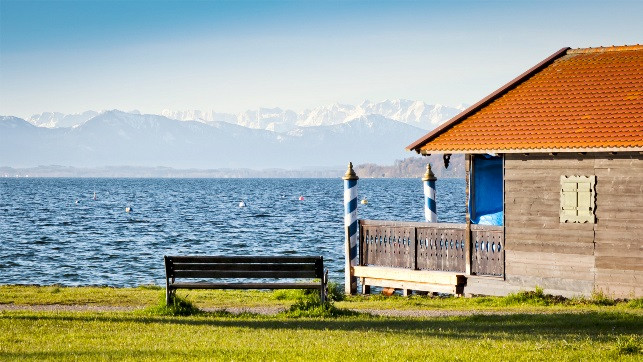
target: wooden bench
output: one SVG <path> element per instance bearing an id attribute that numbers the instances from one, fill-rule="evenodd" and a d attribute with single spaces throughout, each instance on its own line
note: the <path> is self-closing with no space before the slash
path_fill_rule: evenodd
<path id="1" fill-rule="evenodd" d="M 326 301 L 327 285 L 327 271 L 324 272 L 322 256 L 309 257 L 304 256 L 165 256 L 166 284 L 166 304 L 171 305 L 173 292 L 178 289 L 319 289 L 322 304 Z M 281 279 L 318 278 L 321 282 L 236 282 L 204 282 L 203 279 Z M 199 279 L 196 281 L 176 282 L 176 279 Z"/>
<path id="2" fill-rule="evenodd" d="M 366 266 L 354 266 L 351 271 L 355 277 L 359 278 L 362 286 L 362 293 L 366 294 L 370 293 L 370 286 L 375 286 L 389 288 L 402 289 L 403 295 L 407 297 L 412 290 L 462 295 L 467 280 L 464 274 L 460 273 L 439 271 L 415 270 L 392 267 Z"/>

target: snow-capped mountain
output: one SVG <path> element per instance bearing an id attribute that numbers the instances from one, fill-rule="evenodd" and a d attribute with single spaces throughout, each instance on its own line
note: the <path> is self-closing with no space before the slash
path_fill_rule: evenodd
<path id="1" fill-rule="evenodd" d="M 422 129 L 378 115 L 365 115 L 340 124 L 312 127 L 295 126 L 286 132 L 280 132 L 250 128 L 224 121 L 180 121 L 157 115 L 144 115 L 113 110 L 102 113 L 75 127 L 65 128 L 37 127 L 22 119 L 14 117 L 0 117 L 0 166 L 27 167 L 42 165 L 58 165 L 82 167 L 120 166 L 163 166 L 181 168 L 253 168 L 258 169 L 277 168 L 328 167 L 343 166 L 348 160 L 357 163 L 390 163 L 394 160 L 410 156 L 403 148 L 426 132 Z M 288 114 L 275 111 L 270 118 L 266 112 L 263 119 L 282 120 L 281 115 Z"/>
<path id="2" fill-rule="evenodd" d="M 422 101 L 402 100 L 387 100 L 380 102 L 373 102 L 367 100 L 358 105 L 336 104 L 323 106 L 297 113 L 291 110 L 284 110 L 280 108 L 262 108 L 251 110 L 238 114 L 219 113 L 212 111 L 191 110 L 187 111 L 177 111 L 165 110 L 161 113 L 168 118 L 184 121 L 193 120 L 205 122 L 222 121 L 237 124 L 245 127 L 282 132 L 301 127 L 329 126 L 348 122 L 359 117 L 371 115 L 378 115 L 424 129 L 430 130 L 464 110 L 464 106 L 451 107 L 440 105 L 431 105 Z"/>
<path id="3" fill-rule="evenodd" d="M 286 132 L 301 127 L 331 126 L 348 122 L 360 117 L 372 115 L 378 115 L 423 129 L 430 130 L 462 111 L 466 107 L 462 106 L 450 107 L 437 104 L 433 106 L 422 101 L 402 100 L 387 100 L 380 102 L 373 102 L 367 100 L 358 105 L 339 104 L 339 103 L 298 112 L 280 108 L 261 108 L 249 110 L 238 114 L 224 113 L 212 111 L 190 110 L 178 111 L 166 110 L 162 111 L 161 115 L 168 118 L 181 121 L 198 121 L 206 124 L 220 122 L 225 122 L 249 128 L 266 130 L 276 132 Z M 78 126 L 99 114 L 93 110 L 77 114 L 66 114 L 55 112 L 47 112 L 33 115 L 27 120 L 35 126 L 51 128 L 73 127 Z M 132 114 L 141 114 L 137 111 L 131 111 Z"/>
<path id="4" fill-rule="evenodd" d="M 46 112 L 33 115 L 27 120 L 32 124 L 39 127 L 55 128 L 64 127 L 71 127 L 79 125 L 98 115 L 100 113 L 93 111 L 85 111 L 87 112 L 72 114 L 65 114 L 57 112 Z"/>
<path id="5" fill-rule="evenodd" d="M 334 104 L 330 106 L 316 108 L 302 113 L 302 119 L 296 124 L 300 126 L 312 126 L 329 125 L 343 123 L 362 116 L 373 115 L 378 115 L 424 129 L 429 130 L 434 128 L 438 125 L 451 118 L 463 110 L 463 106 L 455 107 L 451 107 L 440 105 L 431 105 L 421 101 L 401 100 L 387 100 L 380 102 L 373 102 L 367 100 L 356 106 L 350 105 Z"/>
<path id="6" fill-rule="evenodd" d="M 116 165 L 209 168 L 277 168 L 332 167 L 340 166 L 349 160 L 356 163 L 389 163 L 409 156 L 404 147 L 459 112 L 465 107 L 449 107 L 408 100 L 387 100 L 382 102 L 365 101 L 358 105 L 335 104 L 301 112 L 276 108 L 261 108 L 244 112 L 236 115 L 211 111 L 164 111 L 162 115 L 141 114 L 137 111 L 125 112 L 116 110 L 99 112 L 89 111 L 79 114 L 44 113 L 30 117 L 28 121 L 14 117 L 0 117 L 0 166 L 28 167 L 42 165 L 57 165 L 91 167 Z"/>

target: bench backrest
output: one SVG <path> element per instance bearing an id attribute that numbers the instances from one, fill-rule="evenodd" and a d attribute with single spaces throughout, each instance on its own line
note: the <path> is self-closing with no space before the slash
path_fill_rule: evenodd
<path id="1" fill-rule="evenodd" d="M 279 256 L 275 257 L 271 256 L 165 256 L 166 277 L 170 279 L 181 278 L 323 278 L 323 256 Z"/>

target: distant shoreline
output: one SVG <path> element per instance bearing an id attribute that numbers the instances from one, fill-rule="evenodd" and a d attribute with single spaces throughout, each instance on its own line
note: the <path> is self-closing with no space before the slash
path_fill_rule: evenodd
<path id="1" fill-rule="evenodd" d="M 128 178 L 270 178 L 341 178 L 346 171 L 345 167 L 308 167 L 300 169 L 284 169 L 276 168 L 257 170 L 248 168 L 190 169 L 181 169 L 159 166 L 155 167 L 131 166 L 78 167 L 54 165 L 27 167 L 16 167 L 0 166 L 0 178 Z M 365 179 L 390 178 L 421 178 L 425 171 L 426 163 L 431 163 L 437 178 L 464 178 L 463 161 L 455 154 L 448 170 L 444 168 L 442 161 L 433 157 L 413 157 L 395 161 L 393 165 L 384 166 L 375 164 L 361 164 L 356 166 L 355 170 L 359 177 Z"/>
<path id="2" fill-rule="evenodd" d="M 83 168 L 56 166 L 39 166 L 27 168 L 0 167 L 0 178 L 121 178 L 217 178 L 332 178 L 341 177 L 342 173 L 339 169 L 331 170 L 298 170 L 276 169 L 259 170 L 245 169 L 177 169 L 165 167 L 143 167 L 117 166 L 90 168 Z"/>

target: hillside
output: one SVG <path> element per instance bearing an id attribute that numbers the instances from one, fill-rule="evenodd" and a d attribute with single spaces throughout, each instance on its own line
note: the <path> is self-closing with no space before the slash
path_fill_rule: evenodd
<path id="1" fill-rule="evenodd" d="M 441 155 L 432 155 L 427 157 L 414 156 L 400 160 L 396 160 L 392 166 L 379 165 L 372 163 L 356 165 L 355 170 L 359 177 L 364 178 L 421 178 L 425 173 L 427 163 L 430 163 L 433 171 L 437 178 L 465 178 L 464 159 L 464 155 L 452 155 L 448 169 L 444 169 L 444 163 Z"/>

